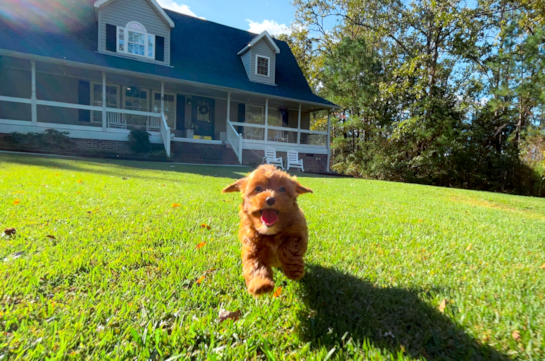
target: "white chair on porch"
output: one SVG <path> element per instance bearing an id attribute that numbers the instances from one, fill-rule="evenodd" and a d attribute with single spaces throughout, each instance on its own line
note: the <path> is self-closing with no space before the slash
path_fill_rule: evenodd
<path id="1" fill-rule="evenodd" d="M 265 148 L 265 156 L 263 159 L 262 163 L 264 163 L 274 165 L 282 169 L 284 169 L 283 162 L 282 158 L 276 156 L 276 150 L 273 148 L 269 147 Z"/>
<path id="2" fill-rule="evenodd" d="M 107 114 L 107 118 L 108 128 L 127 129 L 127 123 L 125 117 L 120 113 L 108 112 Z"/>
<path id="3" fill-rule="evenodd" d="M 156 117 L 149 117 L 147 122 L 146 125 L 146 130 L 148 131 L 159 132 L 161 131 L 160 118 Z"/>
<path id="4" fill-rule="evenodd" d="M 303 164 L 303 160 L 298 158 L 298 152 L 294 150 L 291 150 L 287 152 L 286 168 L 287 171 L 291 168 L 295 168 L 299 169 L 300 172 L 304 172 Z"/>

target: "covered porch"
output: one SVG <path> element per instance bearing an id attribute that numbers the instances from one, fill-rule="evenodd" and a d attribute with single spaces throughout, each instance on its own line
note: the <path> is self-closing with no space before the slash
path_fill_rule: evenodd
<path id="1" fill-rule="evenodd" d="M 0 133 L 21 132 L 38 132 L 48 129 L 56 129 L 69 132 L 72 138 L 127 141 L 129 132 L 133 129 L 146 129 L 151 135 L 150 140 L 155 143 L 163 143 L 168 156 L 171 156 L 171 142 L 180 142 L 217 145 L 225 145 L 233 151 L 241 164 L 244 150 L 263 150 L 267 147 L 273 147 L 279 151 L 296 150 L 302 153 L 329 155 L 328 130 L 310 130 L 311 112 L 323 110 L 323 106 L 229 89 L 225 89 L 199 84 L 109 68 L 87 67 L 82 64 L 36 57 L 0 54 Z"/>

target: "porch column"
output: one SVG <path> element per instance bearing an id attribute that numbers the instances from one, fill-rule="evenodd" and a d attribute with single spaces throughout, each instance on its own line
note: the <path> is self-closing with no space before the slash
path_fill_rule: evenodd
<path id="1" fill-rule="evenodd" d="M 267 142 L 268 140 L 268 108 L 269 100 L 270 99 L 266 98 L 265 111 L 265 122 L 264 137 L 264 141 Z"/>
<path id="2" fill-rule="evenodd" d="M 230 110 L 231 96 L 231 92 L 228 92 L 227 103 L 227 121 L 229 124 L 230 120 Z"/>
<path id="3" fill-rule="evenodd" d="M 37 106 L 36 85 L 36 64 L 34 60 L 31 60 L 31 82 L 32 80 L 31 89 L 31 119 L 32 125 L 37 125 Z"/>
<path id="4" fill-rule="evenodd" d="M 330 115 L 330 111 L 328 111 L 327 126 L 327 162 L 326 169 L 328 173 L 330 170 L 330 161 L 331 153 L 330 144 L 331 128 Z"/>
<path id="5" fill-rule="evenodd" d="M 164 83 L 162 80 L 161 85 L 161 112 L 163 115 L 164 111 Z"/>
<path id="6" fill-rule="evenodd" d="M 297 142 L 298 146 L 300 144 L 301 128 L 301 117 L 302 105 L 300 102 L 298 110 L 298 123 L 297 130 L 298 128 L 297 138 Z"/>
<path id="7" fill-rule="evenodd" d="M 106 98 L 107 100 L 106 93 L 106 73 L 102 71 L 102 131 L 106 131 L 107 129 L 107 121 L 106 102 Z"/>

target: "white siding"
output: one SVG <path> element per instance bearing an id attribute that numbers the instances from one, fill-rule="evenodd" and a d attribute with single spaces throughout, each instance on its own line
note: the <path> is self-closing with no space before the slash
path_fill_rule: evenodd
<path id="1" fill-rule="evenodd" d="M 266 40 L 262 39 L 252 47 L 248 53 L 250 53 L 250 79 L 251 81 L 263 83 L 271 85 L 275 85 L 276 53 L 270 46 Z M 270 73 L 268 77 L 266 76 L 256 74 L 256 55 L 264 56 L 270 58 Z"/>
<path id="2" fill-rule="evenodd" d="M 146 27 L 147 32 L 154 35 L 165 37 L 165 62 L 157 62 L 157 63 L 170 65 L 170 27 L 150 4 L 145 0 L 117 0 L 100 9 L 99 22 L 99 51 L 106 51 L 106 24 L 114 25 L 119 27 L 123 27 L 131 21 L 137 21 Z M 141 58 L 136 56 L 137 59 L 155 62 L 154 60 Z"/>

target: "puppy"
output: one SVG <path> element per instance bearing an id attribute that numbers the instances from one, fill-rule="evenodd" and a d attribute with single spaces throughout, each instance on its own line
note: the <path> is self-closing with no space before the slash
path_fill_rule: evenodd
<path id="1" fill-rule="evenodd" d="M 253 295 L 260 295 L 274 290 L 273 267 L 279 267 L 289 279 L 298 280 L 305 274 L 303 257 L 307 249 L 308 232 L 305 218 L 297 203 L 297 196 L 313 191 L 302 186 L 296 179 L 270 165 L 261 165 L 246 177 L 239 180 L 223 189 L 223 193 L 241 191 L 243 201 L 239 214 L 240 218 L 239 237 L 242 244 L 242 254 L 243 272 L 248 292 Z"/>

